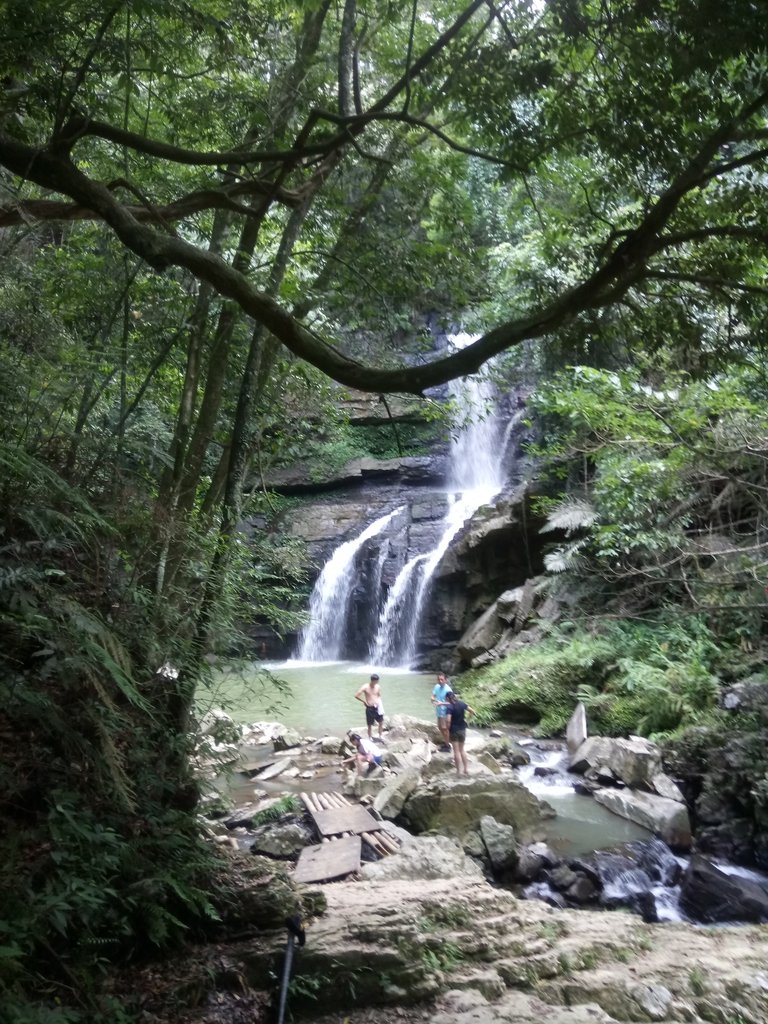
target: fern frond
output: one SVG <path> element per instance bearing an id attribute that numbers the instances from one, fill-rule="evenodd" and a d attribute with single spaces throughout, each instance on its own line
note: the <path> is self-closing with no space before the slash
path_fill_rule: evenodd
<path id="1" fill-rule="evenodd" d="M 151 707 L 140 693 L 131 675 L 132 669 L 130 656 L 118 639 L 105 623 L 78 602 L 62 596 L 59 602 L 60 611 L 64 612 L 70 623 L 80 634 L 82 648 L 94 661 L 104 669 L 112 681 L 131 704 L 148 713 Z"/>
<path id="2" fill-rule="evenodd" d="M 119 753 L 115 744 L 114 737 L 106 727 L 99 716 L 91 715 L 100 740 L 100 751 L 114 786 L 114 793 L 128 812 L 135 812 L 137 807 L 134 790 L 130 779 L 125 769 L 123 757 Z"/>
<path id="3" fill-rule="evenodd" d="M 550 511 L 546 522 L 539 532 L 543 533 L 552 532 L 556 530 L 564 530 L 568 536 L 577 530 L 592 526 L 598 520 L 598 514 L 592 504 L 585 499 L 577 498 L 566 498 Z"/>
<path id="4" fill-rule="evenodd" d="M 562 573 L 577 567 L 580 561 L 578 553 L 587 546 L 587 539 L 582 539 L 544 554 L 544 564 L 547 571 L 554 573 Z"/>

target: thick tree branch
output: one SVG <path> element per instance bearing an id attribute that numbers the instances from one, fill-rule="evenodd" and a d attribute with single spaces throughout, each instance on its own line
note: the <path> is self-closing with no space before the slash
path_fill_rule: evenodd
<path id="1" fill-rule="evenodd" d="M 256 163 L 297 163 L 305 158 L 325 154 L 329 147 L 329 140 L 303 146 L 299 149 L 277 149 L 257 150 L 249 149 L 225 151 L 199 151 L 173 145 L 100 121 L 81 116 L 76 116 L 69 119 L 55 139 L 55 143 L 61 150 L 70 151 L 77 142 L 86 137 L 96 137 L 153 157 L 188 166 L 210 166 L 231 165 L 246 166 Z"/>
<path id="2" fill-rule="evenodd" d="M 285 189 L 275 189 L 272 183 L 260 181 L 243 181 L 232 185 L 195 191 L 167 204 L 156 206 L 149 203 L 142 205 L 125 205 L 124 210 L 140 222 L 170 223 L 209 209 L 223 209 L 247 216 L 253 216 L 258 212 L 246 205 L 235 201 L 235 197 L 252 195 L 273 196 L 281 203 L 292 208 L 299 205 L 301 198 L 299 194 Z M 34 221 L 69 221 L 102 219 L 98 213 L 81 205 L 51 200 L 38 199 L 18 201 L 0 208 L 0 228 Z"/>
<path id="3" fill-rule="evenodd" d="M 746 293 L 764 295 L 768 294 L 768 287 L 752 285 L 715 276 L 664 270 L 646 270 L 642 276 L 647 279 L 695 284 L 705 288 L 721 291 L 735 290 Z"/>
<path id="4" fill-rule="evenodd" d="M 198 152 L 148 138 L 139 134 L 79 115 L 70 118 L 53 140 L 53 148 L 68 153 L 79 140 L 87 136 L 99 137 L 142 153 L 182 164 L 202 166 L 214 166 L 232 164 L 244 166 L 262 162 L 294 165 L 308 157 L 325 155 L 347 143 L 351 134 L 357 135 L 367 123 L 386 110 L 457 36 L 485 0 L 473 0 L 446 31 L 442 33 L 369 110 L 365 115 L 350 117 L 342 130 L 332 137 L 315 143 L 303 141 L 301 145 L 288 150 L 244 150 L 209 152 Z M 309 117 L 308 124 L 318 121 L 317 114 L 313 111 Z M 309 134 L 306 127 L 298 136 L 305 140 Z"/>
<path id="5" fill-rule="evenodd" d="M 758 241 L 764 243 L 768 242 L 768 229 L 758 225 L 732 225 L 713 225 L 670 234 L 663 234 L 658 237 L 656 246 L 658 251 L 693 242 L 701 242 L 716 238 L 728 238 Z"/>
<path id="6" fill-rule="evenodd" d="M 463 350 L 421 366 L 391 369 L 364 366 L 311 333 L 270 297 L 254 288 L 247 278 L 214 254 L 203 251 L 181 239 L 154 230 L 138 222 L 102 184 L 92 181 L 75 167 L 65 154 L 36 149 L 0 134 L 0 162 L 12 172 L 47 188 L 67 194 L 78 204 L 92 209 L 108 223 L 126 246 L 160 272 L 173 265 L 185 269 L 240 306 L 250 316 L 265 327 L 294 354 L 310 363 L 340 383 L 371 392 L 404 392 L 420 394 L 425 389 L 477 371 L 488 359 L 525 340 L 542 337 L 582 312 L 617 300 L 642 275 L 646 260 L 658 247 L 658 238 L 684 197 L 704 183 L 714 158 L 735 129 L 732 121 L 711 135 L 681 173 L 658 198 L 633 231 L 626 236 L 596 272 L 529 316 L 503 323 Z M 735 120 L 736 125 L 766 101 L 762 95 Z"/>

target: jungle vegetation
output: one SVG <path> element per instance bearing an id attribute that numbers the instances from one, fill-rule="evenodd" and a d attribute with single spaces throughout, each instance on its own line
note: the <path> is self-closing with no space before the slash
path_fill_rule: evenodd
<path id="1" fill-rule="evenodd" d="M 696 622 L 674 650 L 694 650 L 702 671 L 679 695 L 696 710 L 715 669 L 711 648 L 760 651 L 764 598 L 768 61 L 763 4 L 743 0 L 5 0 L 0 11 L 0 599 L 3 630 L 0 683 L 2 910 L 0 917 L 0 984 L 11 1021 L 119 1020 L 100 988 L 109 963 L 162 950 L 213 925 L 213 854 L 199 839 L 188 754 L 191 705 L 205 678 L 204 654 L 233 647 L 244 573 L 262 615 L 279 629 L 297 621 L 291 598 L 302 585 L 302 553 L 264 529 L 247 551 L 236 527 L 247 514 L 268 524 L 279 504 L 258 485 L 266 469 L 316 445 L 318 423 L 331 423 L 339 388 L 415 395 L 502 356 L 511 379 L 524 367 L 543 382 L 537 400 L 551 427 L 542 456 L 561 477 L 563 494 L 548 511 L 574 534 L 551 555 L 551 573 L 572 573 L 597 608 L 609 593 L 628 614 L 681 606 Z M 459 353 L 431 353 L 422 328 L 427 312 L 462 321 L 479 339 Z M 668 686 L 667 665 L 644 659 L 653 686 Z M 641 636 L 627 657 L 644 658 Z"/>

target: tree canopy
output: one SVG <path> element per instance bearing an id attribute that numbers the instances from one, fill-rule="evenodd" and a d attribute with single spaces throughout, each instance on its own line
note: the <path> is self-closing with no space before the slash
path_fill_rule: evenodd
<path id="1" fill-rule="evenodd" d="M 341 383 L 372 391 L 421 391 L 478 367 L 494 355 L 529 338 L 546 338 L 581 314 L 633 300 L 652 304 L 688 289 L 740 300 L 760 292 L 761 251 L 766 235 L 761 169 L 766 158 L 766 60 L 761 41 L 763 17 L 758 3 L 645 2 L 455 3 L 226 3 L 144 3 L 32 4 L 5 35 L 4 58 L 16 73 L 7 82 L 0 162 L 8 172 L 1 224 L 95 218 L 110 226 L 125 247 L 159 272 L 178 267 L 236 304 L 286 348 Z M 324 235 L 328 258 L 355 218 L 360 225 L 386 181 L 417 172 L 422 193 L 439 183 L 439 160 L 453 152 L 490 168 L 484 188 L 500 187 L 509 199 L 523 189 L 547 236 L 550 273 L 533 295 L 512 274 L 480 339 L 461 352 L 415 365 L 359 361 L 321 320 L 307 321 L 308 288 L 291 309 L 273 275 L 289 236 Z M 212 213 L 242 216 L 256 240 L 250 264 L 239 265 L 231 245 L 211 246 Z M 561 202 L 541 212 L 556 166 Z M 281 257 L 297 275 L 308 267 L 293 245 Z M 389 205 L 386 212 L 408 234 L 409 208 Z M 519 245 L 519 226 L 509 219 L 498 241 Z M 317 277 L 335 273 L 319 260 Z M 426 148 L 431 156 L 413 168 Z"/>

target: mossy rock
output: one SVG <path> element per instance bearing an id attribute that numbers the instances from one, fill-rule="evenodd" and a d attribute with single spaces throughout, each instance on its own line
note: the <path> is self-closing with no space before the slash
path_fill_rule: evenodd
<path id="1" fill-rule="evenodd" d="M 233 855 L 223 880 L 224 884 L 213 898 L 225 928 L 232 929 L 254 926 L 264 930 L 284 930 L 286 918 L 297 915 L 304 919 L 324 913 L 326 908 L 325 897 L 321 890 L 299 889 L 283 864 L 267 857 Z"/>

